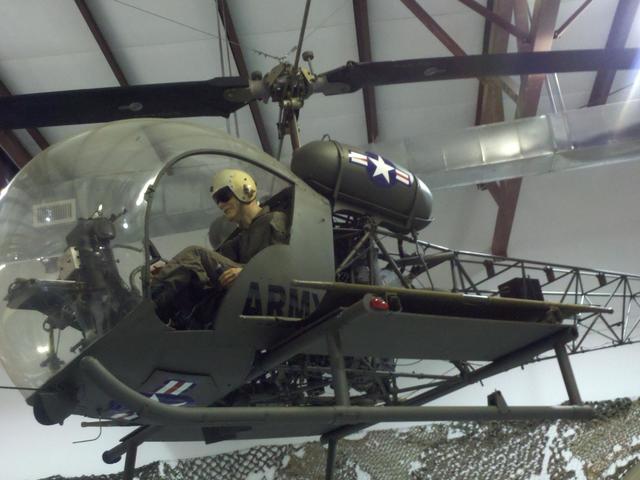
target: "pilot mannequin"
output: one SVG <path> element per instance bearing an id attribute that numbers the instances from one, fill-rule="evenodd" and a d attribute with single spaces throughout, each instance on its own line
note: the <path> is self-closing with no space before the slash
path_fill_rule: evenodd
<path id="1" fill-rule="evenodd" d="M 287 216 L 283 211 L 272 211 L 266 206 L 262 207 L 257 200 L 257 186 L 253 178 L 243 170 L 223 169 L 213 176 L 210 190 L 213 199 L 226 219 L 237 224 L 238 228 L 218 247 L 217 251 L 197 246 L 187 247 L 166 263 L 158 262 L 152 266 L 151 296 L 156 305 L 157 314 L 165 322 L 172 321 L 175 328 L 211 328 L 212 312 L 225 292 L 242 272 L 243 266 L 256 254 L 269 245 L 288 243 Z"/>

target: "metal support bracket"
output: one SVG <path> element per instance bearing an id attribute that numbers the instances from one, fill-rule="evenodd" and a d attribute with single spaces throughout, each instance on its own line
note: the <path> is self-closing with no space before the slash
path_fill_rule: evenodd
<path id="1" fill-rule="evenodd" d="M 123 475 L 123 480 L 134 480 L 136 458 L 138 445 L 136 444 L 132 444 L 128 446 L 125 459 L 125 465 Z"/>
<path id="2" fill-rule="evenodd" d="M 103 452 L 102 457 L 103 461 L 108 464 L 114 464 L 119 462 L 123 454 L 128 455 L 131 448 L 137 449 L 147 438 L 156 433 L 163 427 L 159 426 L 154 426 L 148 425 L 140 427 L 122 439 L 120 443 L 111 449 Z"/>
<path id="3" fill-rule="evenodd" d="M 497 390 L 491 394 L 487 398 L 489 406 L 493 406 L 497 407 L 500 412 L 504 414 L 508 413 L 509 408 L 501 392 Z"/>
<path id="4" fill-rule="evenodd" d="M 560 369 L 569 398 L 570 404 L 575 405 L 581 405 L 583 404 L 568 356 L 564 344 L 557 344 L 554 348 Z"/>
<path id="5" fill-rule="evenodd" d="M 331 439 L 328 443 L 327 460 L 325 474 L 325 480 L 333 480 L 333 475 L 335 468 L 335 463 L 337 451 L 337 439 Z"/>
<path id="6" fill-rule="evenodd" d="M 342 406 L 350 406 L 349 387 L 346 375 L 346 368 L 343 354 L 342 353 L 339 331 L 335 330 L 327 333 L 327 343 L 332 372 L 333 382 L 333 386 L 335 393 L 336 404 Z"/>
<path id="7" fill-rule="evenodd" d="M 340 406 L 350 406 L 349 388 L 344 357 L 342 350 L 339 330 L 335 329 L 327 333 L 327 343 L 332 373 L 333 386 L 335 393 L 336 404 Z M 327 458 L 325 480 L 332 480 L 337 453 L 337 445 L 338 439 L 333 439 L 329 441 L 327 454 Z"/>

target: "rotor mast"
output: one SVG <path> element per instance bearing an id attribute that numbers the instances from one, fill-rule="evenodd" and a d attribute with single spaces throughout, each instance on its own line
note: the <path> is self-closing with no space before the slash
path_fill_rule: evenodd
<path id="1" fill-rule="evenodd" d="M 280 158 L 283 140 L 285 135 L 289 135 L 291 140 L 292 150 L 297 150 L 300 146 L 299 132 L 298 128 L 297 119 L 305 97 L 296 95 L 300 89 L 296 88 L 299 83 L 299 77 L 305 78 L 309 76 L 307 71 L 307 76 L 299 67 L 300 58 L 309 14 L 311 0 L 307 0 L 305 6 L 302 23 L 296 48 L 295 60 L 290 73 L 287 78 L 288 81 L 285 87 L 285 96 L 280 102 L 280 121 L 278 124 L 278 134 L 280 141 L 278 152 L 278 159 Z M 313 58 L 313 54 L 306 52 L 303 57 L 305 61 L 309 61 Z M 289 97 L 288 93 L 292 93 Z"/>

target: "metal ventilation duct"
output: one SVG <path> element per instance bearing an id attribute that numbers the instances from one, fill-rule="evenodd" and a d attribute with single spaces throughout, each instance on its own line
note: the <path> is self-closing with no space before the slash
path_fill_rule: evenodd
<path id="1" fill-rule="evenodd" d="M 431 189 L 491 182 L 505 179 L 636 160 L 640 159 L 640 99 L 523 119 L 515 121 L 474 127 L 451 133 L 440 133 L 436 135 L 407 138 L 400 141 L 370 145 L 373 149 L 406 166 L 425 181 Z"/>

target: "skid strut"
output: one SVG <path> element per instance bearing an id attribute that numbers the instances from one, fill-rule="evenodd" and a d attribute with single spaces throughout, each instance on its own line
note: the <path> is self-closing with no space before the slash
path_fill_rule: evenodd
<path id="1" fill-rule="evenodd" d="M 144 426 L 137 429 L 122 439 L 120 443 L 111 449 L 103 452 L 102 458 L 105 463 L 112 464 L 119 462 L 124 454 L 125 456 L 125 464 L 123 474 L 123 480 L 133 480 L 135 471 L 135 466 L 138 447 L 151 435 L 162 428 L 159 426 Z"/>
<path id="2" fill-rule="evenodd" d="M 339 330 L 336 329 L 328 333 L 326 337 L 330 362 L 332 371 L 333 388 L 335 393 L 336 405 L 348 407 L 350 404 L 349 389 L 344 358 L 342 351 Z M 327 480 L 332 480 L 334 471 L 337 452 L 337 438 L 334 438 L 329 441 L 327 455 L 327 460 L 325 478 Z"/>
<path id="3" fill-rule="evenodd" d="M 123 475 L 123 480 L 133 480 L 135 471 L 135 467 L 138 444 L 131 444 L 127 449 L 125 459 L 125 465 Z"/>
<path id="4" fill-rule="evenodd" d="M 568 356 L 564 344 L 558 342 L 554 347 L 559 366 L 565 385 L 568 394 L 570 405 L 581 405 L 583 404 Z"/>

